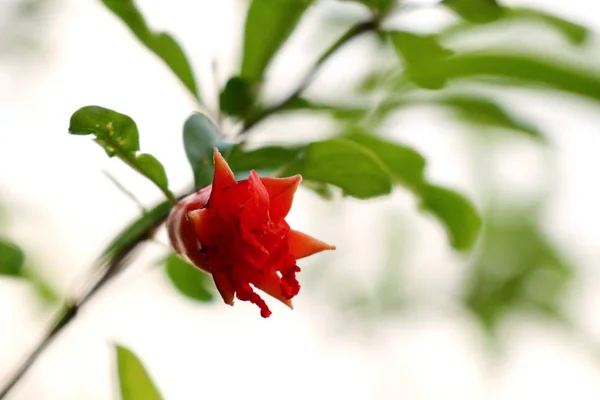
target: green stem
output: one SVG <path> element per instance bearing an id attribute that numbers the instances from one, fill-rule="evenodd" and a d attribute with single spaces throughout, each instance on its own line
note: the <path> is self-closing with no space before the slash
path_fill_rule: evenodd
<path id="1" fill-rule="evenodd" d="M 375 30 L 379 27 L 379 20 L 373 19 L 353 26 L 335 42 L 320 56 L 296 89 L 281 102 L 266 108 L 254 116 L 246 120 L 239 135 L 243 135 L 256 125 L 268 117 L 288 107 L 293 102 L 299 98 L 300 96 L 312 82 L 322 66 L 330 57 L 351 40 L 364 33 Z"/>

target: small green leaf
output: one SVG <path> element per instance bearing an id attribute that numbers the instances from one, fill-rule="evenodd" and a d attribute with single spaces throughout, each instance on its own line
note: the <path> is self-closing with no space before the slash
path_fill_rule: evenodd
<path id="1" fill-rule="evenodd" d="M 361 199 L 373 197 L 390 193 L 392 188 L 392 183 L 390 175 L 385 166 L 375 154 L 363 146 L 350 140 L 339 138 L 310 143 L 298 160 L 286 168 L 282 175 L 292 175 L 299 172 L 305 179 L 337 186 L 343 190 L 345 194 Z"/>
<path id="2" fill-rule="evenodd" d="M 445 83 L 445 78 L 436 71 L 441 63 L 454 53 L 443 47 L 434 35 L 424 35 L 403 31 L 390 32 L 390 35 L 396 52 L 405 65 L 406 74 L 414 83 L 423 88 L 430 89 L 439 89 L 443 87 Z"/>
<path id="3" fill-rule="evenodd" d="M 246 117 L 252 108 L 256 97 L 256 88 L 254 88 L 244 79 L 240 77 L 231 77 L 220 95 L 220 109 L 224 114 L 237 117 Z"/>
<path id="4" fill-rule="evenodd" d="M 160 32 L 153 32 L 148 26 L 144 18 L 137 8 L 133 0 L 102 0 L 105 6 L 124 22 L 138 39 L 151 51 L 163 60 L 171 70 L 191 93 L 199 100 L 199 94 L 192 68 L 184 52 L 181 47 L 168 33 Z"/>
<path id="5" fill-rule="evenodd" d="M 171 254 L 165 259 L 167 275 L 177 290 L 189 298 L 201 302 L 211 302 L 214 298 L 214 284 L 209 274 L 200 270 L 191 264 L 175 254 Z"/>
<path id="6" fill-rule="evenodd" d="M 76 111 L 71 117 L 70 121 L 69 132 L 76 135 L 85 135 L 94 134 L 96 137 L 96 142 L 103 147 L 110 157 L 120 154 L 125 154 L 129 155 L 139 151 L 140 147 L 139 142 L 139 135 L 137 126 L 133 119 L 128 116 L 109 109 L 97 106 L 85 106 Z"/>
<path id="7" fill-rule="evenodd" d="M 119 383 L 122 400 L 162 400 L 163 398 L 159 392 L 145 368 L 137 356 L 128 349 L 120 345 L 116 345 L 117 360 Z"/>
<path id="8" fill-rule="evenodd" d="M 164 168 L 160 162 L 153 156 L 149 154 L 139 154 L 136 158 L 136 164 L 143 175 L 144 175 L 158 186 L 164 190 L 168 190 L 168 179 Z"/>
<path id="9" fill-rule="evenodd" d="M 262 81 L 264 73 L 272 58 L 286 41 L 293 31 L 308 7 L 312 4 L 314 0 L 252 0 L 248 10 L 245 24 L 243 57 L 241 71 L 241 76 L 251 83 Z"/>
<path id="10" fill-rule="evenodd" d="M 544 140 L 543 134 L 533 125 L 513 115 L 499 104 L 488 98 L 469 95 L 449 95 L 439 99 L 435 102 L 447 107 L 455 113 L 457 117 L 470 124 L 479 125 L 485 127 L 491 127 L 507 129 L 527 135 L 540 140 Z"/>
<path id="11" fill-rule="evenodd" d="M 213 151 L 218 142 L 219 133 L 218 129 L 208 117 L 199 113 L 197 113 L 190 116 L 186 121 L 183 128 L 183 138 L 185 151 L 189 162 L 193 170 L 195 186 L 198 189 L 209 185 L 212 181 L 214 168 L 213 167 Z"/>
<path id="12" fill-rule="evenodd" d="M 499 5 L 496 0 L 444 0 L 440 3 L 452 10 L 465 20 L 476 23 L 486 23 L 491 22 L 503 16 L 504 8 Z"/>
<path id="13" fill-rule="evenodd" d="M 482 219 L 473 204 L 460 194 L 454 191 L 438 186 L 427 184 L 420 190 L 421 202 L 421 207 L 425 210 L 430 212 L 443 222 L 449 234 L 451 245 L 458 250 L 468 250 L 474 245 L 478 237 L 482 224 Z"/>
<path id="14" fill-rule="evenodd" d="M 377 155 L 386 166 L 393 176 L 406 186 L 417 188 L 421 186 L 424 182 L 424 172 L 426 161 L 420 154 L 411 148 L 383 140 L 372 135 L 368 135 L 363 133 L 353 133 L 344 137 L 367 148 Z"/>
<path id="15" fill-rule="evenodd" d="M 85 106 L 76 111 L 71 117 L 70 121 L 69 132 L 76 135 L 87 135 L 92 134 L 96 137 L 95 141 L 102 147 L 110 157 L 116 156 L 131 167 L 155 183 L 170 201 L 174 202 L 175 198 L 168 188 L 168 181 L 164 168 L 156 158 L 148 154 L 135 155 L 140 150 L 138 129 L 133 119 L 128 116 L 109 109 L 97 106 Z"/>
<path id="16" fill-rule="evenodd" d="M 561 91 L 586 97 L 600 102 L 600 73 L 591 70 L 569 65 L 563 62 L 554 61 L 529 55 L 519 54 L 486 52 L 484 53 L 464 53 L 447 59 L 440 67 L 438 71 L 442 79 L 469 79 L 485 77 L 492 78 L 502 78 L 501 83 L 522 86 L 524 84 Z"/>
<path id="17" fill-rule="evenodd" d="M 132 247 L 141 240 L 149 238 L 155 228 L 163 222 L 167 218 L 172 206 L 171 202 L 165 201 L 152 208 L 140 217 L 125 227 L 105 249 L 102 254 L 102 257 L 112 257 L 116 254 L 120 254 L 125 250 Z"/>
<path id="18" fill-rule="evenodd" d="M 23 269 L 25 261 L 25 254 L 18 246 L 4 239 L 0 238 L 0 275 L 5 275 L 18 277 L 23 275 Z"/>

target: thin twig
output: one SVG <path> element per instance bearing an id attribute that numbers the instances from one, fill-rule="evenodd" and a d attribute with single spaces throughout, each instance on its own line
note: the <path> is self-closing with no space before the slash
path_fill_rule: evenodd
<path id="1" fill-rule="evenodd" d="M 116 188 L 120 191 L 133 202 L 134 202 L 143 214 L 147 214 L 147 210 L 145 207 L 137 197 L 130 191 L 126 188 L 111 174 L 107 171 L 103 171 L 104 175 L 114 184 Z"/>

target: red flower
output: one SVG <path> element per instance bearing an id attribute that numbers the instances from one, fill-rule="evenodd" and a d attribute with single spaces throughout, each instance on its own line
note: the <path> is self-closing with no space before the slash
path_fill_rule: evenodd
<path id="1" fill-rule="evenodd" d="M 290 228 L 285 219 L 291 207 L 294 195 L 302 179 L 300 175 L 284 178 L 259 177 L 253 169 L 248 179 L 237 182 L 226 161 L 215 147 L 214 154 L 215 173 L 212 184 L 181 200 L 172 210 L 167 221 L 169 237 L 175 251 L 186 258 L 197 267 L 211 274 L 218 290 L 226 304 L 233 305 L 234 296 L 243 301 L 250 301 L 259 307 L 265 319 L 272 313 L 262 298 L 253 290 L 252 285 L 292 308 L 291 299 L 301 290 L 295 274 L 301 270 L 296 264 L 296 260 L 324 250 L 333 250 L 335 247 Z"/>

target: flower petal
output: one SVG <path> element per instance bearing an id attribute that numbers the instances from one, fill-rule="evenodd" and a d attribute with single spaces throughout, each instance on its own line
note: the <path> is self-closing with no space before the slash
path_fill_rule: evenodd
<path id="1" fill-rule="evenodd" d="M 293 305 L 291 300 L 284 297 L 281 292 L 281 278 L 275 271 L 267 272 L 265 270 L 265 274 L 261 279 L 254 282 L 253 283 L 257 288 L 283 303 L 291 309 L 293 309 Z"/>
<path id="2" fill-rule="evenodd" d="M 290 251 L 297 260 L 325 250 L 335 250 L 335 246 L 331 245 L 298 231 L 290 229 L 288 236 L 288 242 Z"/>
<path id="3" fill-rule="evenodd" d="M 237 298 L 243 301 L 248 301 L 258 306 L 260 309 L 261 316 L 264 318 L 268 318 L 271 314 L 271 312 L 267 305 L 264 301 L 252 288 L 248 283 L 242 283 L 236 285 L 236 294 Z"/>
<path id="4" fill-rule="evenodd" d="M 266 189 L 269 195 L 270 201 L 270 214 L 273 219 L 281 218 L 285 218 L 290 211 L 295 193 L 302 180 L 301 175 L 295 175 L 295 176 L 284 178 L 280 178 L 264 177 L 260 178 Z"/>
<path id="5" fill-rule="evenodd" d="M 233 185 L 236 183 L 234 175 L 228 164 L 215 146 L 213 155 L 214 167 L 214 174 L 212 188 L 214 194 L 215 192 L 219 193 L 229 186 Z"/>
<path id="6" fill-rule="evenodd" d="M 219 271 L 215 271 L 212 275 L 216 286 L 224 302 L 232 307 L 234 303 L 234 289 L 227 275 Z"/>

